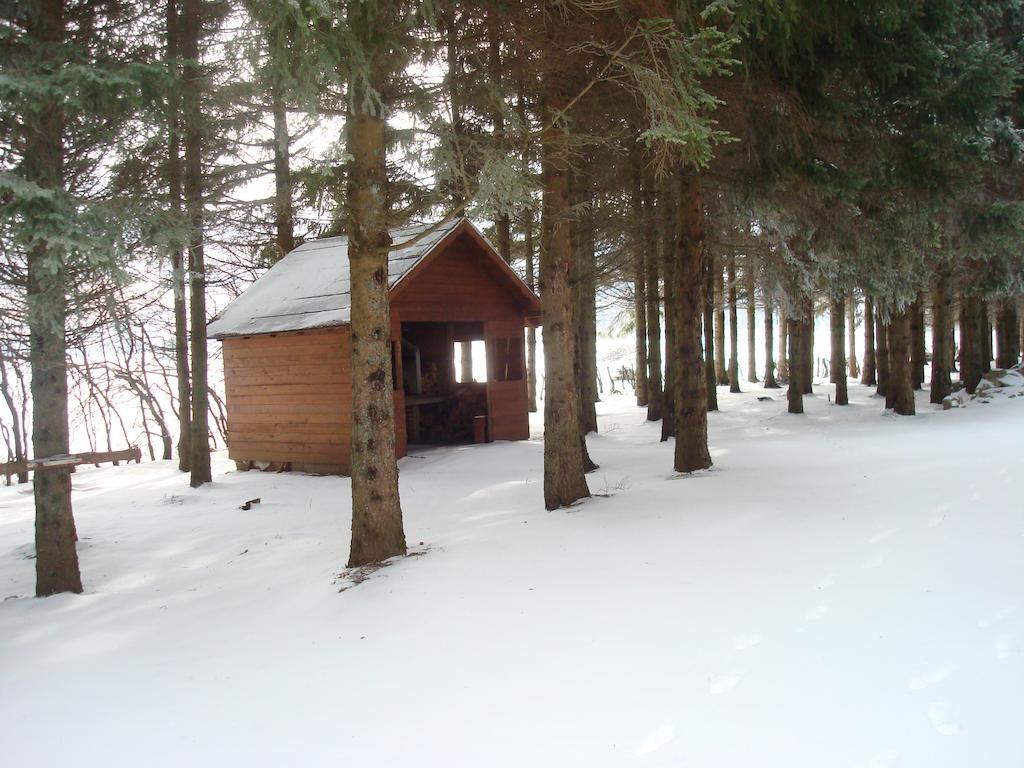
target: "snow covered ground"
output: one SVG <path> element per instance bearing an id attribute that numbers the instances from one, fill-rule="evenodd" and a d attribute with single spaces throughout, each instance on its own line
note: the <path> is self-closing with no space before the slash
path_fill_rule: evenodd
<path id="1" fill-rule="evenodd" d="M 541 441 L 418 451 L 400 463 L 407 536 L 418 553 L 339 593 L 338 575 L 347 556 L 349 488 L 346 479 L 234 472 L 222 458 L 213 486 L 195 491 L 167 463 L 85 470 L 74 477 L 85 595 L 33 600 L 31 496 L 24 489 L 0 488 L 0 604 L 0 752 L 4 765 L 145 766 L 579 766 L 1018 767 L 1024 764 L 1024 460 L 1024 397 L 1001 396 L 944 413 L 920 399 L 917 418 L 884 416 L 879 399 L 852 385 L 850 408 L 830 407 L 822 385 L 802 418 L 786 415 L 784 395 L 759 403 L 763 390 L 749 384 L 742 396 L 719 391 L 722 411 L 710 417 L 714 471 L 687 477 L 672 476 L 670 448 L 625 396 L 600 404 L 602 434 L 590 439 L 591 455 L 603 466 L 589 478 L 596 497 L 570 512 L 544 512 L 541 501 Z M 263 500 L 247 512 L 238 507 L 253 496 Z"/>

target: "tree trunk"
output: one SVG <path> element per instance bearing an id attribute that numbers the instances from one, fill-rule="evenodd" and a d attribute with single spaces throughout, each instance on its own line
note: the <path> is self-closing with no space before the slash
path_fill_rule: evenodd
<path id="1" fill-rule="evenodd" d="M 23 440 L 23 426 L 20 414 L 15 402 L 13 391 L 7 372 L 6 363 L 2 349 L 0 349 L 0 395 L 2 395 L 11 416 L 12 424 L 11 430 L 14 454 L 14 460 L 20 462 L 27 460 L 26 446 Z M 17 473 L 17 483 L 22 484 L 29 482 L 29 472 Z"/>
<path id="2" fill-rule="evenodd" d="M 847 359 L 849 374 L 849 378 L 856 379 L 860 376 L 860 370 L 858 364 L 856 344 L 856 307 L 857 305 L 855 295 L 851 293 L 847 301 L 847 318 L 848 350 Z"/>
<path id="3" fill-rule="evenodd" d="M 351 295 L 351 365 L 353 402 L 351 444 L 352 532 L 348 567 L 357 567 L 407 553 L 400 501 L 396 449 L 388 263 L 391 240 L 388 230 L 388 181 L 386 167 L 386 123 L 380 111 L 372 112 L 364 106 L 370 103 L 369 90 L 380 94 L 388 80 L 388 52 L 379 40 L 380 31 L 394 18 L 389 2 L 380 9 L 357 4 L 349 5 L 349 23 L 362 51 L 367 55 L 367 72 L 354 74 L 349 82 L 351 110 L 346 119 L 346 152 L 351 158 L 347 190 L 350 287 Z"/>
<path id="4" fill-rule="evenodd" d="M 889 327 L 888 349 L 889 355 L 889 396 L 887 400 L 891 399 L 893 411 L 900 415 L 915 415 L 915 403 L 913 391 L 913 374 L 911 368 L 911 316 L 914 310 L 912 305 L 906 305 L 899 314 L 893 317 Z"/>
<path id="5" fill-rule="evenodd" d="M 867 386 L 876 385 L 876 361 L 875 338 L 875 323 L 873 301 L 865 294 L 864 303 L 864 344 L 865 348 L 864 359 L 861 374 L 861 384 Z"/>
<path id="6" fill-rule="evenodd" d="M 966 294 L 961 296 L 960 321 L 960 377 L 968 394 L 973 394 L 981 380 L 984 373 L 985 342 L 983 336 L 986 322 L 984 304 L 980 299 L 973 295 Z"/>
<path id="7" fill-rule="evenodd" d="M 664 279 L 665 343 L 665 375 L 663 389 L 663 414 L 660 440 L 663 442 L 675 436 L 675 416 L 676 410 L 678 361 L 676 357 L 678 346 L 676 325 L 679 313 L 677 308 L 678 296 L 677 229 L 679 225 L 680 209 L 678 199 L 678 184 L 669 176 L 669 182 L 665 187 L 665 197 L 668 214 L 663 220 L 661 270 Z"/>
<path id="8" fill-rule="evenodd" d="M 495 142 L 500 152 L 505 150 L 505 128 L 502 77 L 503 69 L 501 57 L 501 31 L 499 27 L 497 14 L 487 14 L 488 53 L 488 69 L 489 91 L 491 102 L 491 117 Z M 510 265 L 512 260 L 511 243 L 511 221 L 507 212 L 500 212 L 495 222 L 496 245 L 499 255 Z"/>
<path id="9" fill-rule="evenodd" d="M 659 236 L 658 217 L 655 205 L 654 182 L 649 176 L 644 178 L 643 200 L 645 219 L 645 255 L 646 297 L 647 301 L 646 314 L 648 373 L 648 407 L 647 420 L 652 421 L 661 420 L 663 412 L 663 395 L 661 337 L 659 267 Z"/>
<path id="10" fill-rule="evenodd" d="M 1011 297 L 1004 297 L 999 300 L 997 307 L 997 344 L 996 367 L 1003 369 L 1008 369 L 1016 365 L 1020 356 L 1019 339 L 1019 324 L 1015 299 Z"/>
<path id="11" fill-rule="evenodd" d="M 630 203 L 630 211 L 634 228 L 632 241 L 634 249 L 632 260 L 634 273 L 634 322 L 636 353 L 636 360 L 634 376 L 634 387 L 637 405 L 644 408 L 648 405 L 649 395 L 647 379 L 648 364 L 647 351 L 647 333 L 646 322 L 647 310 L 645 258 L 642 252 L 646 242 L 646 234 L 643 230 L 646 223 L 643 200 L 643 166 L 640 146 L 637 142 L 630 155 L 633 186 Z"/>
<path id="12" fill-rule="evenodd" d="M 813 394 L 814 362 L 814 333 L 815 329 L 814 320 L 814 300 L 809 298 L 806 302 L 804 313 L 804 326 L 801 330 L 801 341 L 803 368 L 802 377 L 803 394 Z"/>
<path id="13" fill-rule="evenodd" d="M 1020 297 L 1017 302 L 1017 310 L 1019 322 L 1018 350 L 1024 352 L 1024 297 Z"/>
<path id="14" fill-rule="evenodd" d="M 715 362 L 716 351 L 714 333 L 714 276 L 712 260 L 705 255 L 703 262 L 703 281 L 702 285 L 703 311 L 703 335 L 704 347 L 703 352 L 706 382 L 707 408 L 709 412 L 718 411 L 717 386 L 715 367 Z M 670 243 L 673 238 L 667 233 Z M 666 291 L 669 282 L 666 277 Z M 666 307 L 666 319 L 669 311 Z"/>
<path id="15" fill-rule="evenodd" d="M 935 284 L 932 299 L 932 361 L 930 391 L 930 403 L 941 404 L 946 396 L 951 392 L 952 313 L 951 281 L 949 275 L 940 271 Z"/>
<path id="16" fill-rule="evenodd" d="M 888 325 L 876 317 L 875 327 L 876 390 L 876 394 L 885 397 L 887 401 L 886 407 L 891 407 L 889 403 L 889 372 Z"/>
<path id="17" fill-rule="evenodd" d="M 830 368 L 833 374 L 835 386 L 835 405 L 848 405 L 846 354 L 844 346 L 846 341 L 845 325 L 846 313 L 844 297 L 833 297 L 830 308 L 831 352 Z"/>
<path id="18" fill-rule="evenodd" d="M 748 370 L 747 381 L 756 384 L 759 380 L 756 373 L 756 285 L 755 273 L 752 257 L 748 256 L 744 268 L 746 288 L 746 299 L 745 304 L 747 316 L 747 332 Z"/>
<path id="19" fill-rule="evenodd" d="M 291 147 L 287 119 L 287 109 L 282 86 L 275 82 L 271 90 L 274 132 L 275 215 L 277 259 L 283 258 L 295 248 L 290 158 Z"/>
<path id="20" fill-rule="evenodd" d="M 33 239 L 27 244 L 28 272 L 26 304 L 30 349 L 33 454 L 38 459 L 69 453 L 68 394 L 65 331 L 67 316 L 66 294 L 69 288 L 64 249 L 41 239 Z M 79 593 L 83 590 L 76 548 L 77 535 L 72 510 L 70 469 L 64 468 L 34 472 L 36 596 L 42 597 L 62 592 Z M 25 179 L 56 195 L 64 186 L 63 132 L 65 120 L 60 98 L 48 91 L 36 97 L 35 111 L 26 115 L 21 126 L 26 141 L 22 167 Z M 28 38 L 42 57 L 58 57 L 65 33 L 64 6 L 62 0 L 41 0 L 33 11 L 29 11 L 26 29 Z"/>
<path id="21" fill-rule="evenodd" d="M 923 309 L 923 303 L 920 298 L 911 304 L 909 310 L 909 322 L 911 349 L 910 356 L 912 389 L 921 390 L 925 379 L 926 352 L 925 327 Z"/>
<path id="22" fill-rule="evenodd" d="M 738 320 L 737 297 L 737 280 L 735 255 L 730 255 L 727 260 L 728 299 L 729 309 L 729 335 L 730 347 L 729 352 L 728 375 L 730 392 L 735 393 L 741 392 L 739 381 L 738 356 Z"/>
<path id="23" fill-rule="evenodd" d="M 528 409 L 531 413 L 537 412 L 537 383 L 536 360 L 536 329 L 532 325 L 527 328 L 526 346 L 527 350 L 527 387 Z M 533 236 L 534 223 L 533 212 L 530 208 L 524 212 L 524 238 L 526 273 L 526 281 L 529 288 L 536 293 L 537 289 L 535 269 L 535 260 Z"/>
<path id="24" fill-rule="evenodd" d="M 777 362 L 778 372 L 778 378 L 780 382 L 788 382 L 789 378 L 789 360 L 790 354 L 788 350 L 787 343 L 790 326 L 788 320 L 787 313 L 784 306 L 780 306 L 779 313 L 779 325 L 778 348 Z"/>
<path id="25" fill-rule="evenodd" d="M 212 481 L 208 413 L 209 403 L 206 317 L 204 233 L 203 122 L 202 92 L 204 76 L 199 67 L 199 41 L 201 32 L 202 0 L 182 0 L 181 48 L 184 60 L 182 89 L 183 129 L 185 158 L 184 171 L 184 185 L 185 205 L 189 220 L 189 244 L 188 248 L 191 338 L 190 342 L 192 387 L 190 486 L 197 487 Z"/>
<path id="26" fill-rule="evenodd" d="M 763 378 L 765 389 L 774 389 L 779 388 L 779 384 L 775 377 L 774 340 L 773 315 L 773 301 L 767 289 L 764 289 L 764 318 L 765 350 L 765 369 Z"/>
<path id="27" fill-rule="evenodd" d="M 177 446 L 179 471 L 188 472 L 191 466 L 191 379 L 189 359 L 188 318 L 186 299 L 185 249 L 177 242 L 172 248 L 171 257 L 174 329 L 174 345 L 178 406 L 178 442 Z M 180 121 L 181 97 L 178 89 L 171 88 L 168 97 L 168 158 L 167 171 L 171 211 L 179 219 L 183 213 L 182 191 L 183 172 L 180 145 Z M 168 0 L 166 9 L 167 43 L 167 59 L 174 75 L 178 74 L 180 23 L 177 0 Z"/>
<path id="28" fill-rule="evenodd" d="M 980 306 L 980 320 L 984 343 L 983 366 L 983 372 L 987 372 L 991 370 L 994 354 L 993 333 L 993 329 L 987 300 L 983 300 L 979 302 Z"/>
<path id="29" fill-rule="evenodd" d="M 803 337 L 806 325 L 801 319 L 789 316 L 786 321 L 789 340 L 788 350 L 789 360 L 789 382 L 787 394 L 788 410 L 790 414 L 804 414 L 803 397 L 804 388 L 802 380 L 805 372 L 805 367 L 803 363 Z"/>
<path id="30" fill-rule="evenodd" d="M 596 403 L 597 399 L 596 378 L 596 297 L 595 258 L 592 213 L 592 194 L 586 172 L 570 173 L 570 201 L 575 217 L 571 225 L 571 238 L 573 249 L 573 268 L 570 280 L 573 297 L 572 313 L 575 337 L 575 359 L 574 369 L 578 391 L 581 435 L 585 471 L 596 469 L 597 465 L 590 459 L 583 436 L 597 430 Z"/>
<path id="31" fill-rule="evenodd" d="M 714 320 L 714 337 L 715 367 L 717 386 L 730 385 L 725 359 L 726 344 L 725 339 L 725 287 L 722 266 L 718 256 L 710 252 L 707 257 L 710 261 L 713 275 L 715 315 Z"/>
<path id="32" fill-rule="evenodd" d="M 703 314 L 701 291 L 703 262 L 705 258 L 705 218 L 701 176 L 695 172 L 677 173 L 679 186 L 678 217 L 675 249 L 676 321 L 675 353 L 676 365 L 674 373 L 675 439 L 674 470 L 680 473 L 709 468 L 712 464 L 707 441 L 707 403 L 705 370 L 701 349 L 701 321 Z"/>
<path id="33" fill-rule="evenodd" d="M 572 295 L 570 280 L 572 265 L 568 169 L 569 163 L 569 138 L 558 117 L 568 106 L 565 78 L 552 61 L 544 71 L 544 102 L 545 124 L 551 126 L 542 136 L 543 236 L 540 265 L 545 367 L 544 430 L 544 496 L 546 509 L 551 510 L 572 504 L 589 495 L 579 443 L 579 419 L 576 387 L 573 374 L 574 340 L 571 311 Z M 637 300 L 637 321 L 645 314 L 645 303 Z M 644 328 L 644 336 L 637 332 L 638 353 L 647 336 Z M 641 292 L 644 284 L 642 274 L 635 284 Z M 644 368 L 638 359 L 637 374 Z"/>
<path id="34" fill-rule="evenodd" d="M 649 393 L 647 379 L 647 371 L 648 367 L 647 348 L 646 307 L 647 309 L 645 267 L 643 254 L 637 253 L 635 257 L 635 268 L 634 295 L 636 356 L 635 375 L 635 391 L 637 406 L 646 407 L 649 401 Z"/>

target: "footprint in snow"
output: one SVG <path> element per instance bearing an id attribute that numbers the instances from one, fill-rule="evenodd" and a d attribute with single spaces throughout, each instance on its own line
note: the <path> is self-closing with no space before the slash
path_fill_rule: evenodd
<path id="1" fill-rule="evenodd" d="M 985 630 L 989 629 L 1010 616 L 1016 611 L 1016 607 L 1006 607 L 990 615 L 983 617 L 977 621 L 978 627 Z"/>
<path id="2" fill-rule="evenodd" d="M 728 673 L 717 678 L 710 683 L 709 690 L 712 695 L 721 695 L 731 690 L 739 683 L 745 673 L 744 668 L 735 668 Z"/>
<path id="3" fill-rule="evenodd" d="M 869 543 L 876 544 L 889 539 L 901 531 L 899 528 L 891 528 L 880 532 L 869 538 Z"/>
<path id="4" fill-rule="evenodd" d="M 945 736 L 954 736 L 959 735 L 962 727 L 958 723 L 950 718 L 949 705 L 943 702 L 934 702 L 929 707 L 927 712 L 929 720 L 937 732 Z"/>
<path id="5" fill-rule="evenodd" d="M 746 650 L 759 644 L 762 639 L 761 635 L 754 633 L 756 634 L 743 635 L 739 635 L 734 638 L 733 645 L 736 651 L 741 651 Z"/>
<path id="6" fill-rule="evenodd" d="M 909 681 L 908 685 L 911 690 L 922 690 L 943 681 L 956 671 L 956 665 L 945 665 L 935 670 L 930 673 L 913 678 Z"/>

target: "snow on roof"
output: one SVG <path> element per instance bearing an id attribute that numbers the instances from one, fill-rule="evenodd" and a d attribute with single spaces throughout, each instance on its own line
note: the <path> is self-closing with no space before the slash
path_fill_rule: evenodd
<path id="1" fill-rule="evenodd" d="M 208 326 L 208 335 L 213 338 L 282 332 L 344 325 L 350 323 L 350 280 L 346 236 L 308 241 L 290 252 L 226 307 Z M 407 247 L 397 247 L 389 252 L 388 281 L 392 288 L 439 243 L 466 219 L 458 219 L 438 227 Z M 425 224 L 391 230 L 392 242 L 399 246 L 436 226 Z"/>

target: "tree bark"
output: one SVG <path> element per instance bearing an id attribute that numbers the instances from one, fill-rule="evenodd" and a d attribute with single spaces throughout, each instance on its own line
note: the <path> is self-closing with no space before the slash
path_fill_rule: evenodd
<path id="1" fill-rule="evenodd" d="M 708 412 L 719 411 L 717 397 L 717 384 L 715 368 L 715 362 L 716 353 L 714 327 L 714 275 L 712 259 L 708 258 L 706 254 L 703 260 L 703 281 L 702 285 L 703 311 L 702 319 L 704 348 L 703 352 L 705 372 L 707 401 L 707 408 Z M 666 319 L 669 311 L 666 306 Z M 666 292 L 668 284 L 666 277 Z"/>
<path id="2" fill-rule="evenodd" d="M 674 468 L 676 472 L 689 472 L 709 468 L 712 464 L 707 441 L 707 403 L 705 370 L 701 349 L 701 321 L 703 314 L 701 291 L 703 262 L 705 258 L 705 217 L 701 176 L 695 172 L 677 173 L 679 190 L 677 231 L 675 247 L 676 259 L 675 281 L 676 291 L 675 354 L 676 364 L 674 372 L 675 441 Z"/>
<path id="3" fill-rule="evenodd" d="M 907 305 L 898 314 L 893 317 L 889 327 L 888 349 L 889 355 L 889 392 L 894 412 L 900 415 L 915 415 L 915 403 L 913 391 L 913 375 L 911 363 L 912 342 L 911 337 L 911 316 L 914 310 L 912 305 Z"/>
<path id="4" fill-rule="evenodd" d="M 28 457 L 23 437 L 23 426 L 20 413 L 15 402 L 13 391 L 7 372 L 6 361 L 2 349 L 0 349 L 0 395 L 2 395 L 11 416 L 12 424 L 11 435 L 13 444 L 14 460 L 18 462 L 26 461 Z M 16 479 L 19 484 L 29 483 L 29 472 L 17 473 Z"/>
<path id="5" fill-rule="evenodd" d="M 663 412 L 663 389 L 662 370 L 659 269 L 659 241 L 658 213 L 655 207 L 654 181 L 651 174 L 646 174 L 642 193 L 645 218 L 645 257 L 646 297 L 647 301 L 646 312 L 648 376 L 648 407 L 647 420 L 652 421 L 661 420 Z"/>
<path id="6" fill-rule="evenodd" d="M 635 369 L 635 391 L 637 406 L 646 407 L 649 401 L 649 393 L 647 381 L 648 361 L 647 357 L 646 298 L 646 281 L 644 255 L 638 252 L 635 256 L 634 305 L 635 317 L 636 364 Z"/>
<path id="7" fill-rule="evenodd" d="M 729 352 L 728 375 L 730 390 L 731 394 L 741 392 L 739 381 L 738 356 L 738 319 L 737 296 L 737 279 L 735 255 L 731 254 L 726 261 L 727 269 L 729 316 L 729 339 L 730 345 Z"/>
<path id="8" fill-rule="evenodd" d="M 527 387 L 528 409 L 531 413 L 537 412 L 536 332 L 535 327 L 531 325 L 527 329 L 526 345 L 527 349 Z M 524 213 L 524 240 L 526 271 L 526 282 L 531 291 L 537 291 L 533 234 L 534 224 L 534 218 L 532 209 L 527 209 Z"/>
<path id="9" fill-rule="evenodd" d="M 277 259 L 283 258 L 295 248 L 291 171 L 290 164 L 291 142 L 287 119 L 287 109 L 282 86 L 276 81 L 271 89 L 274 135 L 275 222 Z"/>
<path id="10" fill-rule="evenodd" d="M 747 381 L 754 384 L 759 381 L 756 371 L 756 279 L 752 256 L 747 256 L 744 269 L 746 293 L 745 302 L 747 317 L 747 334 L 748 370 Z"/>
<path id="11" fill-rule="evenodd" d="M 714 295 L 713 301 L 715 306 L 714 329 L 715 370 L 717 386 L 729 385 L 729 377 L 726 365 L 725 353 L 726 349 L 725 334 L 725 287 L 721 262 L 716 254 L 709 252 L 707 256 L 710 261 L 713 275 Z"/>
<path id="12" fill-rule="evenodd" d="M 198 487 L 212 480 L 208 414 L 209 410 L 205 256 L 204 247 L 203 108 L 202 100 L 203 76 L 199 66 L 199 46 L 202 16 L 202 0 L 182 0 L 181 48 L 185 63 L 183 67 L 182 102 L 184 149 L 184 185 L 185 205 L 189 220 L 188 275 L 191 335 L 190 343 L 192 384 L 190 486 Z"/>
<path id="13" fill-rule="evenodd" d="M 815 363 L 814 354 L 814 302 L 813 298 L 807 298 L 805 304 L 804 317 L 803 321 L 804 326 L 801 330 L 801 343 L 803 371 L 801 378 L 803 389 L 803 394 L 813 394 L 813 383 Z"/>
<path id="14" fill-rule="evenodd" d="M 999 300 L 997 307 L 997 343 L 996 366 L 1002 369 L 1007 369 L 1016 365 L 1020 356 L 1019 337 L 1019 324 L 1015 299 L 1011 297 L 1004 297 Z"/>
<path id="15" fill-rule="evenodd" d="M 765 389 L 777 389 L 780 385 L 776 379 L 775 372 L 776 365 L 774 357 L 774 350 L 773 301 L 766 287 L 764 291 L 764 315 L 765 353 L 765 369 L 763 378 Z M 779 331 L 784 334 L 784 329 Z"/>
<path id="16" fill-rule="evenodd" d="M 876 317 L 875 322 L 875 348 L 876 370 L 876 394 L 886 398 L 887 402 L 886 407 L 891 407 L 889 403 L 889 360 L 888 337 L 889 326 Z"/>
<path id="17" fill-rule="evenodd" d="M 1024 352 L 1024 297 L 1022 297 L 1017 299 L 1017 309 L 1019 321 L 1018 350 Z"/>
<path id="18" fill-rule="evenodd" d="M 177 447 L 179 471 L 188 472 L 191 466 L 191 379 L 189 359 L 188 318 L 186 299 L 187 283 L 185 265 L 185 249 L 177 242 L 172 248 L 171 255 L 176 383 L 178 402 L 178 442 Z M 171 88 L 168 97 L 168 155 L 167 172 L 171 210 L 173 215 L 180 218 L 183 212 L 182 191 L 183 174 L 180 141 L 180 121 L 181 97 L 178 88 Z M 180 71 L 178 62 L 179 52 L 180 20 L 178 10 L 178 0 L 168 0 L 166 9 L 167 43 L 167 57 L 172 74 L 176 77 Z"/>
<path id="19" fill-rule="evenodd" d="M 777 358 L 778 378 L 781 383 L 789 382 L 789 353 L 787 344 L 790 328 L 786 311 L 784 306 L 780 306 L 779 315 L 778 353 Z"/>
<path id="20" fill-rule="evenodd" d="M 973 394 L 981 380 L 984 373 L 985 342 L 983 336 L 986 324 L 984 304 L 977 296 L 965 294 L 961 296 L 960 317 L 960 377 L 968 394 Z"/>
<path id="21" fill-rule="evenodd" d="M 922 300 L 919 298 L 910 305 L 909 314 L 910 344 L 911 342 L 910 357 L 912 389 L 921 390 L 925 379 L 926 351 L 925 326 Z"/>
<path id="22" fill-rule="evenodd" d="M 830 308 L 831 350 L 831 358 L 830 365 L 835 386 L 835 403 L 840 406 L 848 404 L 847 371 L 845 349 L 846 321 L 846 310 L 844 298 L 840 297 L 833 297 Z"/>
<path id="23" fill-rule="evenodd" d="M 930 403 L 941 404 L 946 396 L 951 393 L 951 380 L 953 335 L 951 283 L 950 275 L 941 271 L 936 280 L 932 298 L 932 359 L 930 393 Z"/>
<path id="24" fill-rule="evenodd" d="M 787 392 L 788 410 L 790 414 L 804 414 L 803 398 L 804 388 L 802 380 L 805 372 L 805 367 L 803 363 L 803 337 L 805 329 L 805 323 L 798 317 L 787 316 L 787 329 L 789 340 L 788 348 L 789 362 L 789 383 Z"/>
<path id="25" fill-rule="evenodd" d="M 857 304 L 855 295 L 851 293 L 847 301 L 847 319 L 848 349 L 847 358 L 849 377 L 856 380 L 860 375 L 860 371 L 858 363 L 856 344 L 857 335 L 856 332 L 856 310 Z"/>
<path id="26" fill-rule="evenodd" d="M 867 386 L 876 385 L 876 360 L 875 337 L 875 324 L 873 300 L 865 294 L 864 303 L 864 344 L 865 348 L 864 359 L 861 374 L 861 384 Z"/>
<path id="27" fill-rule="evenodd" d="M 668 213 L 663 222 L 661 261 L 661 270 L 664 280 L 664 293 L 665 375 L 663 389 L 663 414 L 660 440 L 663 442 L 675 436 L 675 418 L 677 391 L 677 383 L 676 378 L 678 367 L 677 353 L 678 345 L 677 321 L 679 313 L 677 309 L 678 294 L 677 233 L 681 211 L 678 199 L 678 184 L 671 177 L 665 188 L 666 206 Z"/>
<path id="28" fill-rule="evenodd" d="M 502 77 L 503 69 L 501 55 L 501 31 L 498 24 L 498 14 L 487 14 L 488 58 L 488 70 L 489 90 L 491 101 L 491 117 L 495 142 L 500 151 L 505 149 L 505 128 Z M 499 255 L 510 265 L 512 260 L 511 243 L 511 221 L 507 212 L 500 212 L 495 222 L 496 238 L 496 245 Z"/>
<path id="29" fill-rule="evenodd" d="M 597 399 L 596 376 L 596 303 L 595 248 L 591 215 L 592 203 L 589 181 L 585 171 L 570 174 L 570 204 L 576 215 L 571 224 L 571 239 L 573 250 L 573 267 L 570 279 L 573 297 L 572 313 L 575 337 L 574 371 L 576 376 L 584 467 L 587 473 L 598 467 L 589 457 L 584 436 L 597 430 L 596 403 Z"/>
<path id="30" fill-rule="evenodd" d="M 394 20 L 390 2 L 381 9 L 353 3 L 349 8 L 349 24 L 366 58 L 366 72 L 353 74 L 349 82 L 351 110 L 346 119 L 346 151 L 351 158 L 347 190 L 349 259 L 351 302 L 351 358 L 352 392 L 351 439 L 352 536 L 348 567 L 357 567 L 406 554 L 397 465 L 392 364 L 391 319 L 388 279 L 388 255 L 391 243 L 388 227 L 388 182 L 386 166 L 386 123 L 381 108 L 371 109 L 369 91 L 380 95 L 389 77 L 388 51 L 379 39 L 381 29 Z"/>
<path id="31" fill-rule="evenodd" d="M 543 238 L 540 267 L 546 387 L 544 402 L 544 506 L 549 510 L 570 505 L 589 495 L 579 443 L 579 421 L 576 385 L 573 374 L 574 338 L 571 312 L 572 296 L 570 281 L 572 265 L 568 171 L 569 161 L 569 138 L 560 120 L 555 118 L 568 107 L 564 76 L 553 61 L 547 61 L 543 77 L 545 124 L 551 126 L 542 136 Z M 645 313 L 645 302 L 637 300 L 638 320 Z M 646 337 L 637 332 L 638 351 Z M 643 277 L 637 280 L 636 287 L 642 291 Z M 637 374 L 643 369 L 638 359 Z"/>
<path id="32" fill-rule="evenodd" d="M 634 389 L 637 405 L 641 407 L 647 407 L 649 396 L 647 378 L 648 365 L 647 352 L 647 333 L 646 322 L 647 310 L 645 257 L 642 252 L 645 242 L 645 234 L 643 230 L 645 223 L 643 199 L 643 174 L 642 151 L 638 141 L 630 152 L 630 159 L 632 174 L 632 185 L 631 198 L 629 203 L 633 230 L 632 241 L 634 252 L 632 256 L 634 296 L 634 322 L 636 357 L 634 376 Z"/>
<path id="33" fill-rule="evenodd" d="M 36 459 L 69 453 L 68 392 L 65 332 L 67 313 L 68 278 L 63 248 L 40 238 L 27 243 L 28 273 L 26 303 L 30 348 L 33 453 Z M 83 592 L 76 547 L 77 537 L 72 509 L 70 469 L 66 468 L 34 472 L 36 596 L 43 597 L 60 592 Z M 48 92 L 37 97 L 34 112 L 26 115 L 21 125 L 26 144 L 22 167 L 25 179 L 58 196 L 64 187 L 63 137 L 65 120 L 60 98 Z M 56 67 L 65 32 L 65 9 L 62 0 L 42 0 L 27 14 L 26 33 L 32 45 Z"/>
<path id="34" fill-rule="evenodd" d="M 993 329 L 987 300 L 983 300 L 979 302 L 980 306 L 980 320 L 984 343 L 983 366 L 983 372 L 987 372 L 991 370 L 993 358 L 994 358 Z"/>

